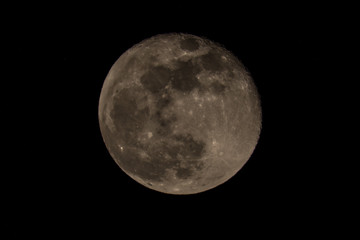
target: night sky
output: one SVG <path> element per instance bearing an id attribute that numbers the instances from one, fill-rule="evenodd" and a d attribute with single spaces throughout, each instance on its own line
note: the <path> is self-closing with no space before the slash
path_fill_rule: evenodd
<path id="1" fill-rule="evenodd" d="M 268 231 L 284 228 L 298 230 L 297 219 L 310 216 L 315 208 L 323 214 L 321 193 L 329 188 L 319 176 L 326 160 L 320 157 L 315 150 L 319 148 L 318 136 L 325 132 L 319 117 L 323 112 L 325 100 L 318 92 L 324 89 L 327 52 L 326 37 L 327 22 L 311 14 L 297 14 L 290 9 L 280 14 L 263 14 L 254 9 L 252 14 L 240 6 L 227 6 L 190 9 L 183 5 L 175 5 L 161 10 L 140 12 L 129 6 L 117 8 L 109 6 L 103 10 L 95 8 L 88 11 L 81 8 L 66 8 L 62 11 L 28 15 L 19 22 L 9 24 L 11 59 L 11 80 L 5 86 L 12 99 L 5 109 L 13 117 L 10 121 L 17 129 L 9 135 L 11 157 L 7 160 L 13 168 L 7 179 L 9 189 L 10 231 L 11 236 L 43 235 L 48 236 L 62 234 L 69 237 L 74 232 L 77 236 L 110 235 L 121 237 L 123 233 L 144 234 L 149 237 L 165 235 L 164 229 L 186 236 L 192 231 L 199 234 L 217 232 L 227 233 L 240 238 L 247 225 Z M 98 102 L 103 82 L 112 65 L 120 55 L 135 44 L 153 35 L 171 32 L 183 32 L 205 37 L 221 44 L 241 60 L 253 77 L 261 98 L 263 118 L 262 130 L 258 144 L 252 156 L 238 174 L 219 187 L 199 194 L 184 196 L 167 195 L 145 188 L 126 175 L 111 158 L 102 139 L 98 122 Z"/>

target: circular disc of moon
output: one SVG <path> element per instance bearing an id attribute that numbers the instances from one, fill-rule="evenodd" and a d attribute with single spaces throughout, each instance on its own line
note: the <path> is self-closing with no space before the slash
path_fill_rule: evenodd
<path id="1" fill-rule="evenodd" d="M 261 128 L 261 109 L 259 95 L 251 77 L 242 64 L 235 56 L 220 45 L 209 40 L 188 34 L 173 33 L 157 35 L 137 44 L 122 54 L 112 67 L 104 82 L 100 96 L 98 114 L 102 136 L 109 153 L 122 170 L 137 182 L 153 190 L 171 194 L 193 194 L 211 189 L 225 182 L 237 173 L 249 159 L 258 141 Z"/>

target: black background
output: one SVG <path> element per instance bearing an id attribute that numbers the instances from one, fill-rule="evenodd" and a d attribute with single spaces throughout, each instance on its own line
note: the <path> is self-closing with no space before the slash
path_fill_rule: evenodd
<path id="1" fill-rule="evenodd" d="M 327 75 L 330 42 L 332 22 L 318 10 L 313 11 L 295 6 L 259 6 L 250 8 L 240 5 L 196 5 L 189 3 L 149 6 L 139 3 L 133 6 L 79 7 L 50 7 L 40 13 L 25 10 L 8 19 L 10 60 L 10 76 L 4 88 L 8 104 L 4 107 L 11 117 L 10 124 L 17 130 L 11 130 L 8 139 L 11 154 L 7 161 L 12 167 L 9 176 L 5 174 L 9 188 L 10 232 L 12 237 L 35 235 L 54 236 L 95 236 L 113 235 L 120 237 L 127 233 L 149 237 L 209 235 L 219 233 L 223 239 L 227 235 L 240 237 L 250 230 L 251 234 L 284 234 L 297 235 L 319 228 L 319 221 L 328 215 L 324 194 L 335 184 L 325 173 L 329 160 L 322 157 L 322 148 L 319 136 L 327 131 L 322 116 L 329 102 L 325 95 L 329 79 Z M 251 158 L 237 175 L 218 187 L 200 194 L 181 196 L 168 195 L 147 189 L 130 178 L 112 160 L 102 140 L 98 122 L 98 102 L 103 82 L 112 65 L 122 53 L 135 44 L 153 35 L 171 32 L 183 32 L 205 37 L 222 44 L 242 61 L 252 75 L 261 97 L 263 116 L 263 127 L 258 144 Z M 165 234 L 170 229 L 171 235 Z"/>

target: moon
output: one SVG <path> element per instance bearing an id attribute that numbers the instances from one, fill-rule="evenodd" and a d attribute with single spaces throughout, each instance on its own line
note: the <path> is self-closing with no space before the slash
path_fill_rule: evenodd
<path id="1" fill-rule="evenodd" d="M 99 101 L 98 114 L 101 133 L 105 144 L 111 156 L 122 170 L 135 181 L 151 189 L 168 194 L 193 194 L 209 190 L 227 181 L 239 171 L 251 156 L 257 144 L 261 129 L 261 107 L 259 94 L 253 80 L 244 66 L 234 55 L 219 44 L 204 38 L 189 34 L 172 33 L 156 35 L 135 45 L 122 54 L 111 68 L 103 84 Z"/>

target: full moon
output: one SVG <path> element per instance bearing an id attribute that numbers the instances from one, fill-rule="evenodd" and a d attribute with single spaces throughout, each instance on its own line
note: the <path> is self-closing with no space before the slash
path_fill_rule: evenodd
<path id="1" fill-rule="evenodd" d="M 101 133 L 106 146 L 113 159 L 126 174 L 139 183 L 151 189 L 168 194 L 193 194 L 211 189 L 227 181 L 239 171 L 252 155 L 258 141 L 261 129 L 261 108 L 259 94 L 250 75 L 242 63 L 230 52 L 221 45 L 204 38 L 188 34 L 172 33 L 156 35 L 135 45 L 122 54 L 110 70 L 103 84 L 100 96 L 98 114 Z"/>

